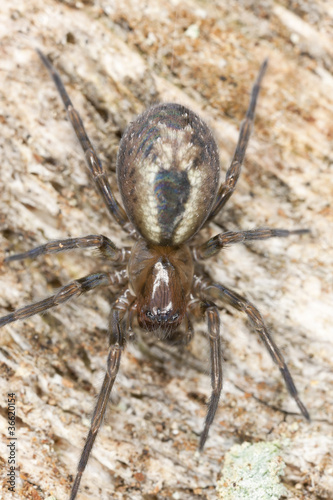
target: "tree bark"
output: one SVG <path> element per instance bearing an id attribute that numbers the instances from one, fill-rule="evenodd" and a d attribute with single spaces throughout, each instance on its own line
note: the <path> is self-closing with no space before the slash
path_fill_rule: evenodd
<path id="1" fill-rule="evenodd" d="M 34 50 L 39 47 L 55 64 L 101 158 L 118 199 L 115 170 L 118 142 L 128 123 L 155 102 L 178 102 L 191 108 L 209 123 L 220 148 L 222 182 L 233 154 L 241 121 L 246 114 L 251 88 L 263 59 L 270 59 L 257 107 L 254 130 L 236 191 L 221 214 L 197 238 L 203 242 L 222 231 L 265 227 L 290 229 L 309 228 L 312 234 L 232 246 L 205 263 L 207 274 L 245 296 L 257 306 L 284 355 L 313 422 L 303 420 L 276 367 L 244 316 L 228 306 L 221 308 L 224 366 L 224 391 L 204 452 L 199 456 L 196 451 L 210 393 L 209 354 L 205 323 L 195 322 L 195 338 L 188 350 L 173 350 L 151 345 L 146 333 L 125 351 L 106 417 L 82 480 L 80 499 L 213 499 L 225 455 L 235 443 L 278 441 L 286 468 L 282 480 L 292 499 L 333 498 L 333 415 L 332 344 L 333 128 L 333 45 L 332 12 L 319 0 L 309 3 L 261 1 L 205 3 L 186 0 L 179 2 L 154 0 L 117 2 L 95 1 L 19 0 L 1 3 L 0 230 L 2 257 L 27 250 L 51 240 L 102 233 L 120 246 L 129 246 L 129 239 L 108 215 L 89 178 L 81 152 L 50 77 Z M 8 394 L 15 393 L 18 478 L 13 498 L 67 499 L 105 369 L 108 346 L 108 314 L 115 291 L 100 290 L 38 316 L 6 326 L 0 332 L 2 485 L 4 498 L 12 498 L 8 488 Z M 0 315 L 51 294 L 69 281 L 108 267 L 94 251 L 77 251 L 20 262 L 0 263 Z"/>

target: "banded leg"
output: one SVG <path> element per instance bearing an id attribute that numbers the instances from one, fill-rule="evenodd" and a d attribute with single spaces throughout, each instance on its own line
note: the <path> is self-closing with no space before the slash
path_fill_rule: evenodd
<path id="1" fill-rule="evenodd" d="M 208 331 L 210 346 L 211 368 L 211 382 L 212 392 L 206 417 L 204 429 L 201 435 L 199 445 L 199 450 L 202 451 L 208 436 L 209 429 L 214 419 L 218 405 L 222 389 L 223 378 L 222 367 L 222 349 L 220 333 L 220 317 L 217 308 L 214 303 L 211 302 L 204 306 L 205 311 L 208 323 Z"/>
<path id="2" fill-rule="evenodd" d="M 22 320 L 45 311 L 51 308 L 59 305 L 71 299 L 98 287 L 107 286 L 118 284 L 118 282 L 127 280 L 127 273 L 125 269 L 123 272 L 117 271 L 113 273 L 95 273 L 74 281 L 60 288 L 57 293 L 45 299 L 23 307 L 1 318 L 0 319 L 0 327 L 18 320 Z"/>
<path id="3" fill-rule="evenodd" d="M 137 302 L 133 302 L 131 306 L 129 306 L 127 315 L 126 324 L 126 337 L 129 341 L 133 341 L 136 340 L 136 335 L 134 330 L 133 329 L 133 324 L 134 316 L 137 312 Z"/>
<path id="4" fill-rule="evenodd" d="M 124 345 L 124 337 L 121 324 L 125 314 L 125 310 L 120 311 L 114 307 L 111 313 L 111 327 L 110 338 L 115 340 L 110 346 L 107 359 L 107 369 L 94 411 L 91 422 L 91 426 L 87 436 L 78 466 L 77 473 L 71 491 L 70 500 L 74 500 L 77 496 L 82 476 L 86 466 L 93 446 L 102 422 L 114 383 L 119 370 L 121 355 Z"/>
<path id="5" fill-rule="evenodd" d="M 254 328 L 260 336 L 271 356 L 273 360 L 278 366 L 283 377 L 287 388 L 290 394 L 296 402 L 301 412 L 306 419 L 310 420 L 309 413 L 300 399 L 296 388 L 286 363 L 279 349 L 269 333 L 261 315 L 257 308 L 249 301 L 237 293 L 227 288 L 220 284 L 210 282 L 197 280 L 201 282 L 201 296 L 209 300 L 215 299 L 227 302 L 236 309 L 244 312 L 248 317 Z"/>
<path id="6" fill-rule="evenodd" d="M 13 255 L 5 258 L 3 262 L 9 262 L 29 258 L 33 259 L 39 256 L 67 251 L 74 249 L 82 249 L 96 247 L 102 254 L 104 256 L 113 262 L 121 264 L 127 262 L 129 255 L 128 249 L 118 249 L 112 241 L 103 235 L 90 235 L 83 237 L 52 241 L 22 253 Z"/>
<path id="7" fill-rule="evenodd" d="M 87 165 L 90 172 L 92 174 L 93 180 L 99 192 L 103 198 L 105 204 L 109 212 L 123 229 L 130 233 L 134 231 L 133 227 L 130 223 L 125 211 L 117 201 L 114 195 L 101 163 L 90 141 L 78 112 L 74 107 L 68 95 L 61 79 L 58 73 L 45 55 L 41 51 L 37 49 L 37 53 L 49 72 L 54 82 L 66 109 L 68 117 L 72 125 L 84 153 Z"/>
<path id="8" fill-rule="evenodd" d="M 207 259 L 218 253 L 223 248 L 232 244 L 253 240 L 263 240 L 275 237 L 286 237 L 292 235 L 305 234 L 311 232 L 307 229 L 290 230 L 261 228 L 252 230 L 235 232 L 230 231 L 218 234 L 197 248 L 192 249 L 196 259 L 197 260 L 202 260 Z"/>
<path id="9" fill-rule="evenodd" d="M 209 216 L 208 221 L 212 220 L 223 207 L 231 196 L 234 190 L 240 174 L 242 165 L 253 126 L 254 115 L 261 84 L 269 61 L 266 58 L 261 67 L 258 76 L 252 88 L 250 102 L 245 119 L 241 125 L 237 146 L 230 166 L 226 174 L 225 182 L 220 186 L 215 203 Z"/>

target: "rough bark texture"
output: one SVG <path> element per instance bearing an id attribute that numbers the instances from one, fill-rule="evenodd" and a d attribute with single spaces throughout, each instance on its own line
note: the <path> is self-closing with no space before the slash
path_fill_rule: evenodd
<path id="1" fill-rule="evenodd" d="M 109 217 L 90 183 L 80 149 L 65 115 L 54 86 L 34 50 L 38 46 L 54 61 L 105 165 L 117 195 L 114 167 L 119 139 L 127 124 L 150 104 L 161 101 L 174 101 L 188 106 L 205 118 L 216 136 L 220 148 L 222 178 L 233 153 L 241 120 L 246 112 L 251 86 L 264 57 L 270 60 L 257 110 L 255 128 L 237 190 L 215 223 L 201 233 L 203 241 L 222 229 L 278 228 L 311 228 L 311 235 L 234 246 L 207 262 L 207 270 L 214 278 L 244 294 L 258 306 L 287 359 L 298 389 L 312 417 L 311 424 L 301 418 L 268 354 L 241 314 L 229 308 L 222 310 L 225 382 L 220 407 L 203 454 L 199 458 L 196 449 L 210 392 L 208 354 L 204 323 L 196 323 L 197 334 L 189 353 L 169 353 L 137 343 L 125 353 L 107 416 L 82 481 L 80 499 L 213 499 L 224 456 L 234 443 L 278 440 L 282 446 L 282 456 L 287 465 L 283 481 L 292 499 L 333 498 L 332 256 L 333 134 L 333 11 L 328 2 L 220 1 L 216 2 L 137 0 L 121 2 L 97 1 L 18 0 L 1 3 L 0 112 L 0 221 L 1 255 L 23 251 L 53 239 L 99 233 L 109 236 L 117 245 L 129 245 L 128 239 Z M 110 291 L 92 293 L 46 314 L 2 328 L 0 353 L 2 497 L 44 499 L 52 495 L 58 500 L 67 498 L 105 367 Z M 0 266 L 0 309 L 2 316 L 18 307 L 45 296 L 69 281 L 106 266 L 94 252 L 77 252 Z M 16 392 L 17 460 L 20 472 L 14 495 L 7 491 L 7 393 Z"/>

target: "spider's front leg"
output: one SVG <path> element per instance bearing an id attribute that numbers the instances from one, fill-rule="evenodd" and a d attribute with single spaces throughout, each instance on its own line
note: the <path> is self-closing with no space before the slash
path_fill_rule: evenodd
<path id="1" fill-rule="evenodd" d="M 208 407 L 204 429 L 201 435 L 199 445 L 199 449 L 201 452 L 207 439 L 210 427 L 214 419 L 218 405 L 222 389 L 223 380 L 222 365 L 222 348 L 220 332 L 220 319 L 217 307 L 213 302 L 205 300 L 205 302 L 201 304 L 201 306 L 206 315 L 208 326 L 208 335 L 210 346 L 211 376 L 211 382 L 212 392 Z"/>
<path id="2" fill-rule="evenodd" d="M 107 358 L 107 365 L 106 372 L 91 421 L 91 426 L 87 436 L 78 466 L 77 473 L 71 491 L 70 500 L 74 500 L 76 498 L 83 473 L 87 464 L 93 446 L 102 422 L 114 383 L 119 370 L 121 355 L 125 345 L 127 332 L 123 327 L 124 319 L 126 312 L 130 309 L 135 298 L 130 293 L 128 288 L 117 300 L 114 304 L 111 311 L 110 330 L 110 346 Z"/>
<path id="3" fill-rule="evenodd" d="M 278 366 L 283 377 L 287 388 L 290 394 L 296 402 L 303 415 L 306 419 L 310 420 L 309 414 L 306 408 L 300 399 L 295 385 L 286 363 L 279 349 L 270 335 L 262 317 L 257 308 L 249 301 L 237 293 L 226 287 L 220 284 L 211 282 L 208 280 L 203 280 L 198 277 L 195 277 L 196 288 L 200 290 L 200 296 L 208 300 L 218 300 L 229 303 L 233 307 L 245 313 L 248 317 L 252 325 L 264 343 L 273 360 Z"/>

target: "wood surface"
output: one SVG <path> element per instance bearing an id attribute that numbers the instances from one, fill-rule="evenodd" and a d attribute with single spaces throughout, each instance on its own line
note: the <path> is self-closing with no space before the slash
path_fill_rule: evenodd
<path id="1" fill-rule="evenodd" d="M 332 245 L 333 235 L 333 9 L 328 1 L 242 1 L 147 0 L 103 1 L 18 0 L 0 3 L 0 259 L 55 239 L 102 233 L 119 245 L 129 245 L 129 240 L 108 215 L 92 186 L 80 150 L 52 81 L 35 52 L 36 46 L 49 56 L 59 71 L 101 157 L 117 196 L 115 169 L 118 142 L 128 123 L 147 107 L 156 102 L 180 102 L 200 114 L 211 127 L 220 147 L 222 179 L 231 159 L 241 123 L 247 108 L 251 86 L 265 57 L 270 59 L 258 104 L 254 129 L 238 187 L 222 214 L 200 234 L 200 242 L 222 231 L 263 227 L 294 229 L 310 228 L 312 234 L 233 246 L 206 263 L 209 275 L 249 298 L 260 310 L 288 362 L 298 389 L 313 419 L 310 424 L 301 417 L 269 355 L 241 314 L 228 307 L 221 311 L 224 357 L 224 392 L 204 453 L 199 457 L 196 451 L 210 392 L 208 344 L 204 336 L 206 325 L 197 321 L 195 339 L 189 352 L 170 352 L 149 343 L 146 335 L 127 349 L 107 415 L 82 481 L 80 499 L 213 499 L 226 452 L 237 442 L 279 441 L 286 468 L 282 479 L 291 499 L 333 499 L 333 340 Z M 67 499 L 105 367 L 108 317 L 112 291 L 100 290 L 37 317 L 9 325 L 1 330 L 0 364 L 1 498 Z M 69 281 L 107 267 L 94 251 L 76 252 L 7 265 L 0 260 L 0 315 L 50 294 Z M 7 393 L 16 392 L 19 479 L 14 496 L 7 489 Z"/>

